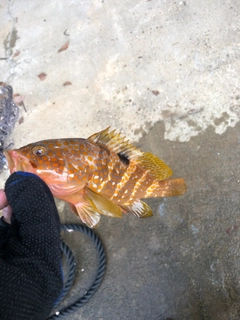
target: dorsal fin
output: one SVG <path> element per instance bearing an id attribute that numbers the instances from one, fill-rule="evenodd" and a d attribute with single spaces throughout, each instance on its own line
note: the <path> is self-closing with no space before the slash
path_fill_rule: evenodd
<path id="1" fill-rule="evenodd" d="M 166 179 L 172 175 L 172 171 L 170 167 L 167 165 L 160 159 L 151 153 L 143 152 L 141 156 L 137 159 L 137 161 L 141 167 L 145 169 L 147 171 L 153 176 L 159 180 L 163 180 Z"/>
<path id="2" fill-rule="evenodd" d="M 110 127 L 107 128 L 101 131 L 90 136 L 88 139 L 91 142 L 97 143 L 99 145 L 108 149 L 109 150 L 126 157 L 127 159 L 131 160 L 139 158 L 143 153 L 129 142 L 123 134 L 121 133 L 116 132 L 116 130 L 110 131 Z"/>
<path id="3" fill-rule="evenodd" d="M 138 149 L 127 140 L 125 136 L 120 133 L 116 132 L 116 130 L 110 131 L 110 127 L 109 127 L 101 131 L 90 136 L 88 140 L 108 149 L 109 150 L 114 152 L 118 154 L 121 160 L 127 164 L 127 161 L 132 160 L 136 162 L 140 166 L 158 180 L 162 180 L 167 178 L 172 175 L 172 171 L 162 160 L 155 156 L 151 153 L 142 152 L 142 151 Z"/>

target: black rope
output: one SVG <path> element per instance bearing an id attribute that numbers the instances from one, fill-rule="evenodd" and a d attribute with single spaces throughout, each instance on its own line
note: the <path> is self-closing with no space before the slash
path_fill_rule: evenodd
<path id="1" fill-rule="evenodd" d="M 91 286 L 85 294 L 70 305 L 62 310 L 56 311 L 54 315 L 51 316 L 46 320 L 61 319 L 80 308 L 88 301 L 97 290 L 100 285 L 103 278 L 106 266 L 106 257 L 105 253 L 104 248 L 101 241 L 98 236 L 94 233 L 92 229 L 91 229 L 86 226 L 75 224 L 65 224 L 61 225 L 61 229 L 65 231 L 73 230 L 82 232 L 89 236 L 93 241 L 97 250 L 98 254 L 98 258 L 99 262 L 97 274 L 95 279 Z M 62 251 L 66 257 L 69 267 L 68 278 L 65 284 L 64 283 L 64 288 L 60 300 L 58 304 L 62 301 L 69 291 L 73 283 L 75 275 L 76 267 L 75 259 L 71 251 L 67 245 L 62 241 L 61 247 Z M 53 308 L 56 309 L 56 306 Z"/>
<path id="2" fill-rule="evenodd" d="M 73 284 L 76 272 L 76 265 L 75 258 L 70 248 L 62 241 L 61 242 L 61 250 L 65 256 L 68 264 L 68 271 L 67 280 L 64 284 L 64 287 L 60 297 L 59 302 L 55 305 L 54 309 L 61 303 L 70 290 Z"/>

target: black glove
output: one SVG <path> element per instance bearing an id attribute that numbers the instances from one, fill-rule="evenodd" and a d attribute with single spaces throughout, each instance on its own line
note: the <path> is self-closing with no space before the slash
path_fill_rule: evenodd
<path id="1" fill-rule="evenodd" d="M 0 222 L 0 320 L 43 320 L 47 318 L 61 292 L 63 284 L 61 264 L 60 237 L 60 223 L 58 214 L 52 194 L 46 184 L 39 178 L 32 174 L 21 172 L 17 172 L 12 174 L 8 179 L 5 186 L 5 192 L 9 203 L 12 209 L 11 226 L 2 220 Z"/>

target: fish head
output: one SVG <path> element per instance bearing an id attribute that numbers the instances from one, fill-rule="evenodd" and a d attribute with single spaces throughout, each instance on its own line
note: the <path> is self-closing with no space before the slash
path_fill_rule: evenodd
<path id="1" fill-rule="evenodd" d="M 47 140 L 33 143 L 18 149 L 10 150 L 5 150 L 4 154 L 7 160 L 10 172 L 11 173 L 18 171 L 23 171 L 32 173 L 37 175 L 45 181 L 49 185 L 52 190 L 58 190 L 54 193 L 61 193 L 60 189 L 68 189 L 75 190 L 80 189 L 84 179 L 79 184 L 79 171 L 72 165 L 74 155 L 70 151 L 68 140 L 64 141 L 64 140 L 59 139 L 57 140 Z"/>
<path id="2" fill-rule="evenodd" d="M 22 171 L 29 172 L 36 174 L 41 177 L 45 177 L 49 176 L 57 178 L 65 170 L 61 169 L 61 161 L 63 158 L 60 148 L 56 148 L 56 144 L 45 141 L 41 141 L 39 142 L 30 144 L 21 148 L 12 150 L 5 150 L 4 154 L 7 160 L 10 172 Z M 58 155 L 57 157 L 56 151 L 58 151 Z"/>

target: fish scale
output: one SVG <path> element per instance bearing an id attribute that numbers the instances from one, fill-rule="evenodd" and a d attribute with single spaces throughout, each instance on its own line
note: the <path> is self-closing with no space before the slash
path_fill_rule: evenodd
<path id="1" fill-rule="evenodd" d="M 152 154 L 143 152 L 134 146 L 121 134 L 108 128 L 91 136 L 87 139 L 77 138 L 45 140 L 30 144 L 18 149 L 4 151 L 11 172 L 19 170 L 35 173 L 46 182 L 54 196 L 69 203 L 74 213 L 78 215 L 82 221 L 90 227 L 95 227 L 99 222 L 102 215 L 120 218 L 123 213 L 130 212 L 139 217 L 148 217 L 152 215 L 152 209 L 140 199 L 154 197 L 176 196 L 184 194 L 187 189 L 183 178 L 167 179 L 172 175 L 172 171 L 163 161 Z"/>
<path id="2" fill-rule="evenodd" d="M 102 167 L 100 171 L 102 172 L 103 176 L 103 180 L 101 184 L 100 183 L 97 192 L 100 192 L 105 195 L 110 197 L 114 197 L 116 192 L 117 192 L 117 189 L 122 187 L 122 177 L 128 168 L 120 161 L 118 156 L 114 154 L 110 154 L 109 157 L 110 158 L 106 165 Z M 97 171 L 97 175 L 98 173 L 99 171 Z"/>

